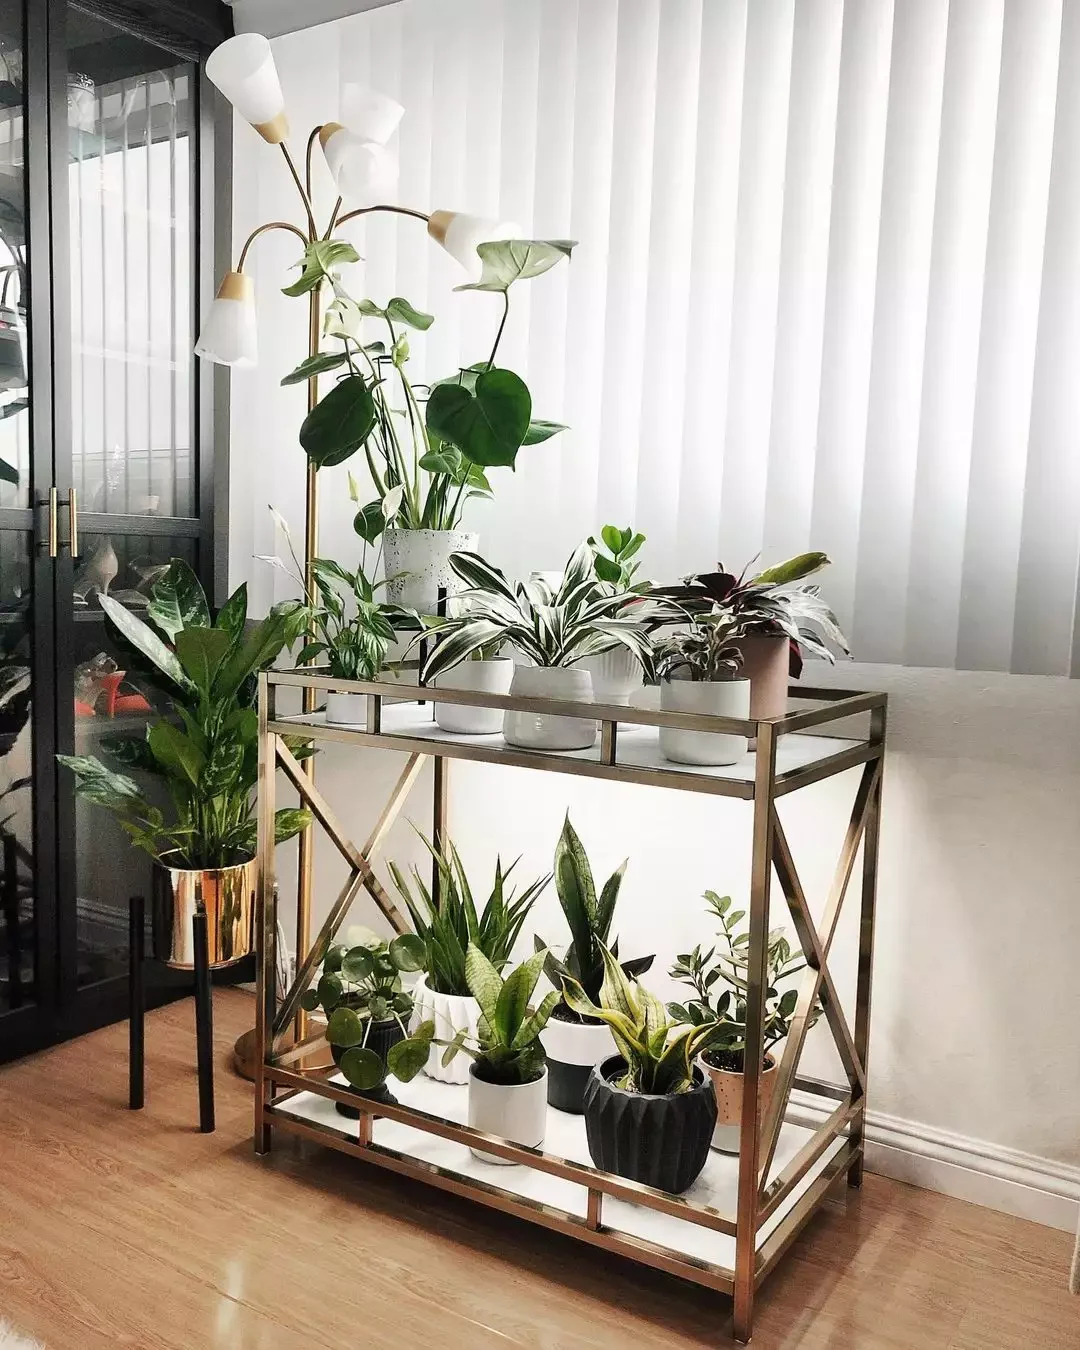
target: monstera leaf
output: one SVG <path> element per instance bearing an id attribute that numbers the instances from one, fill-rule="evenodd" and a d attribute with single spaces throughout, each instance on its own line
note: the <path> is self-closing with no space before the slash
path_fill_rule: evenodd
<path id="1" fill-rule="evenodd" d="M 569 258 L 577 242 L 570 240 L 505 240 L 480 243 L 476 248 L 482 263 L 482 273 L 479 281 L 458 285 L 456 291 L 473 290 L 505 293 L 515 281 L 531 279 L 544 273 L 564 258 Z"/>
<path id="2" fill-rule="evenodd" d="M 338 264 L 357 262 L 360 256 L 351 244 L 340 240 L 317 240 L 307 246 L 302 259 L 296 265 L 302 270 L 299 279 L 283 289 L 283 293 L 294 298 L 310 291 L 324 280 L 331 277 L 333 268 Z"/>
<path id="3" fill-rule="evenodd" d="M 513 465 L 517 454 L 529 431 L 531 415 L 531 396 L 527 387 L 517 375 L 508 370 L 492 369 L 478 374 L 471 390 L 463 384 L 440 384 L 431 391 L 426 413 L 427 428 L 435 437 L 456 446 L 465 458 L 480 466 Z"/>
<path id="4" fill-rule="evenodd" d="M 320 468 L 337 465 L 351 457 L 371 434 L 377 418 L 376 407 L 370 390 L 362 375 L 351 375 L 340 381 L 309 413 L 302 424 L 299 436 L 300 442 L 310 459 Z"/>
<path id="5" fill-rule="evenodd" d="M 380 317 L 394 323 L 406 326 L 423 332 L 430 328 L 434 321 L 434 316 L 418 310 L 402 297 L 393 297 L 385 307 L 380 307 L 368 298 L 359 302 L 358 308 L 361 314 L 367 317 Z"/>

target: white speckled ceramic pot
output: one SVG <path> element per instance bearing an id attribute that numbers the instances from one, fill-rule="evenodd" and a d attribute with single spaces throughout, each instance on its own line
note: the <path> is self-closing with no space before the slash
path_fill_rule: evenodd
<path id="1" fill-rule="evenodd" d="M 453 552 L 476 552 L 479 543 L 477 533 L 458 530 L 406 530 L 388 527 L 383 534 L 384 568 L 386 578 L 392 578 L 385 594 L 390 602 L 428 614 L 437 613 L 438 593 L 441 587 L 451 596 L 465 589 L 465 584 L 450 567 L 449 558 Z"/>

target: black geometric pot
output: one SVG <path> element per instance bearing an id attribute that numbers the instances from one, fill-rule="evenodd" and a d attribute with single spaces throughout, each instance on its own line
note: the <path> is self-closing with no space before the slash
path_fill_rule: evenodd
<path id="1" fill-rule="evenodd" d="M 717 1112 L 712 1084 L 696 1066 L 694 1070 L 694 1084 L 687 1092 L 662 1096 L 630 1092 L 614 1085 L 612 1080 L 626 1071 L 625 1061 L 616 1055 L 594 1069 L 585 1090 L 584 1113 L 590 1156 L 597 1167 L 667 1192 L 681 1194 L 696 1180 L 707 1160 Z"/>
<path id="2" fill-rule="evenodd" d="M 372 1022 L 365 1047 L 378 1054 L 385 1064 L 387 1053 L 391 1047 L 405 1038 L 405 1033 L 395 1018 L 380 1022 Z M 376 1089 L 362 1090 L 347 1084 L 347 1090 L 360 1097 L 374 1102 L 396 1104 L 397 1100 L 389 1090 L 384 1080 Z M 359 1119 L 359 1110 L 339 1102 L 335 1105 L 338 1113 L 350 1119 Z M 340 1066 L 343 1055 L 349 1047 L 331 1046 L 331 1051 L 335 1064 Z"/>

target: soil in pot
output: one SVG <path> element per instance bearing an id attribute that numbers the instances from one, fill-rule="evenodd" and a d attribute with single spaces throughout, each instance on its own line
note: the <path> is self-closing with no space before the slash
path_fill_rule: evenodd
<path id="1" fill-rule="evenodd" d="M 385 1061 L 387 1053 L 391 1047 L 405 1038 L 405 1032 L 395 1018 L 383 1022 L 373 1023 L 366 1044 Z M 384 1081 L 377 1088 L 365 1091 L 346 1084 L 346 1089 L 357 1096 L 373 1102 L 395 1104 L 397 1100 Z M 357 1108 L 339 1102 L 334 1105 L 339 1114 L 351 1120 L 358 1120 L 361 1113 Z M 331 1052 L 335 1064 L 339 1067 L 347 1047 L 331 1045 Z"/>
<path id="2" fill-rule="evenodd" d="M 584 1108 L 584 1095 L 593 1067 L 611 1056 L 614 1050 L 614 1042 L 607 1024 L 599 1019 L 582 1017 L 560 1000 L 540 1037 L 547 1054 L 548 1072 L 547 1100 L 550 1106 L 567 1113 L 580 1115 Z"/>
<path id="3" fill-rule="evenodd" d="M 712 1082 L 717 1104 L 717 1119 L 711 1146 L 721 1152 L 739 1154 L 743 1098 L 744 1094 L 743 1057 L 742 1051 L 708 1050 L 699 1057 Z M 758 1097 L 758 1128 L 769 1108 L 775 1088 L 777 1063 L 771 1054 L 766 1054 L 763 1060 Z"/>
<path id="4" fill-rule="evenodd" d="M 617 1086 L 616 1081 L 627 1069 L 622 1057 L 614 1056 L 593 1069 L 585 1092 L 584 1113 L 590 1156 L 597 1167 L 677 1195 L 687 1190 L 699 1176 L 707 1160 L 716 1118 L 716 1103 L 711 1082 L 702 1069 L 694 1067 L 694 1085 L 686 1092 L 662 1096 L 631 1092 Z"/>

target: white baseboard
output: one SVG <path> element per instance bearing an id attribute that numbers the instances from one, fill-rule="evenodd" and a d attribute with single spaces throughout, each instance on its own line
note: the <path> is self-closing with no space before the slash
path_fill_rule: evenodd
<path id="1" fill-rule="evenodd" d="M 1080 1168 L 885 1114 L 868 1112 L 866 1132 L 866 1170 L 1065 1231 L 1076 1229 L 1080 1199 Z M 808 1123 L 818 1124 L 830 1113 L 819 1098 L 796 1090 L 791 1097 L 792 1118 L 804 1117 Z"/>

